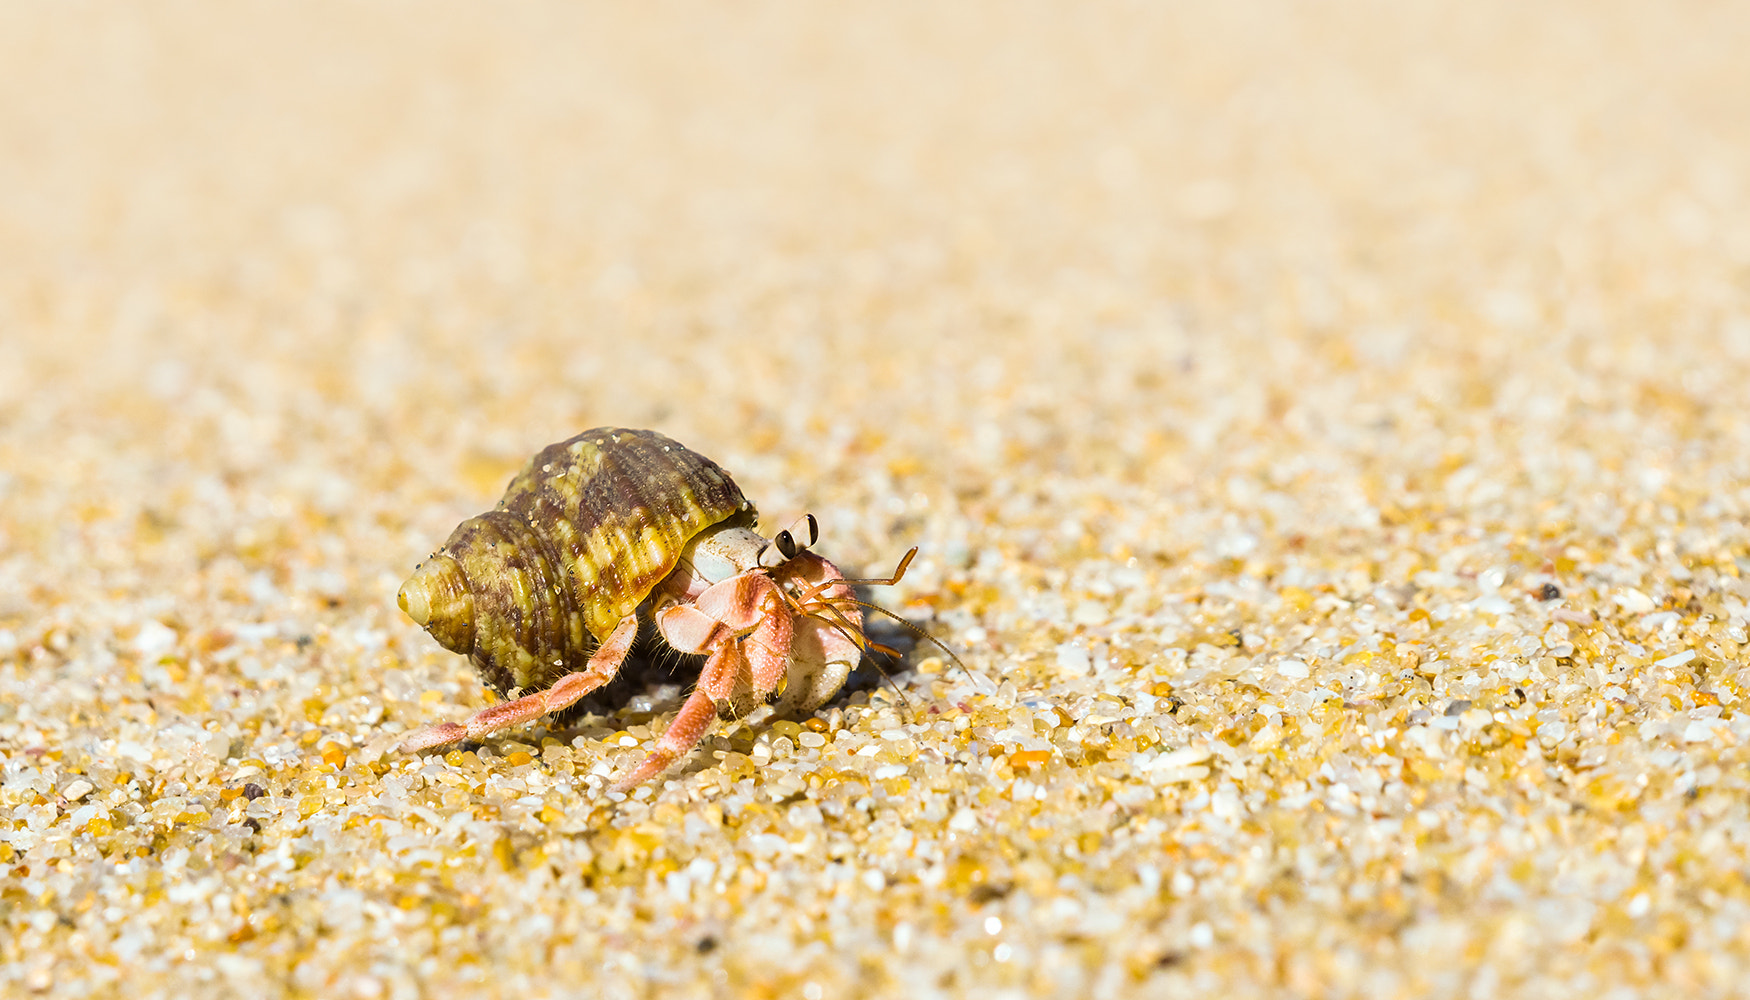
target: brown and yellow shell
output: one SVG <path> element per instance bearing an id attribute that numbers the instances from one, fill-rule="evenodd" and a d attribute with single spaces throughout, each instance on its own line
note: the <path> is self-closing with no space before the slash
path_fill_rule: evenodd
<path id="1" fill-rule="evenodd" d="M 598 644 L 676 567 L 684 546 L 704 529 L 733 518 L 752 527 L 758 514 L 728 474 L 712 461 L 653 431 L 602 427 L 541 449 L 513 478 L 496 509 L 461 522 L 438 552 L 419 565 L 399 591 L 399 605 L 445 648 L 468 655 L 486 682 L 500 693 L 545 689 L 562 675 L 581 669 Z"/>

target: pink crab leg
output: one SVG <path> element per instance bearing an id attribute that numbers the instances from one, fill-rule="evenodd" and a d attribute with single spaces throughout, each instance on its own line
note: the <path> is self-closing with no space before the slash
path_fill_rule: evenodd
<path id="1" fill-rule="evenodd" d="M 531 721 L 568 707 L 613 678 L 629 652 L 637 634 L 636 614 L 627 614 L 593 654 L 583 670 L 565 675 L 547 689 L 484 709 L 463 723 L 445 723 L 431 726 L 408 737 L 400 746 L 402 752 L 415 752 L 468 740 L 477 740 L 495 731 Z"/>
<path id="2" fill-rule="evenodd" d="M 750 664 L 752 684 L 756 693 L 763 697 L 781 689 L 786 680 L 788 661 L 794 635 L 793 619 L 789 611 L 778 597 L 775 586 L 767 582 L 774 607 L 769 607 L 746 641 L 744 651 Z"/>
<path id="3" fill-rule="evenodd" d="M 679 757 L 694 748 L 717 717 L 716 702 L 732 695 L 737 676 L 747 667 L 738 642 L 731 640 L 722 643 L 708 659 L 701 672 L 699 683 L 665 731 L 654 749 L 636 769 L 613 784 L 611 790 L 623 792 L 661 773 Z"/>

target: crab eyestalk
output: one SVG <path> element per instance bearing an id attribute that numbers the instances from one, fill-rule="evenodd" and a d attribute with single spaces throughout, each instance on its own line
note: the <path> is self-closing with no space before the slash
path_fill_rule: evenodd
<path id="1" fill-rule="evenodd" d="M 446 649 L 466 655 L 473 651 L 475 640 L 475 600 L 468 577 L 459 563 L 449 556 L 439 553 L 426 560 L 402 586 L 398 594 L 398 606 L 416 623 L 423 627 Z"/>

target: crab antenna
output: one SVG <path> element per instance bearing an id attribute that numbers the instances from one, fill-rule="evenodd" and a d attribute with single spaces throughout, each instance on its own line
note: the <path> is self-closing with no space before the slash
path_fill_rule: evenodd
<path id="1" fill-rule="evenodd" d="M 970 676 L 970 671 L 954 652 L 946 645 L 926 631 L 895 613 L 878 605 L 851 598 L 852 602 L 864 609 L 880 613 L 896 622 L 920 638 L 933 644 L 951 659 L 954 664 Z"/>
<path id="2" fill-rule="evenodd" d="M 868 579 L 844 579 L 838 582 L 855 585 L 880 586 L 894 586 L 902 580 L 909 564 L 919 551 L 918 547 L 914 546 L 904 555 L 892 575 L 885 579 L 872 578 Z"/>
<path id="3" fill-rule="evenodd" d="M 860 600 L 854 596 L 832 597 L 825 592 L 837 585 L 894 586 L 902 580 L 908 567 L 920 549 L 914 545 L 900 560 L 891 576 L 887 578 L 850 579 L 842 578 L 812 584 L 801 595 L 793 595 L 780 587 L 779 594 L 796 614 L 820 620 L 841 634 L 863 652 L 878 651 L 898 659 L 901 655 L 895 649 L 868 639 L 861 628 L 853 626 L 836 605 L 841 601 L 883 615 L 939 649 L 970 678 L 971 671 L 950 647 L 918 626 L 880 605 Z M 875 665 L 909 710 L 911 701 L 880 665 Z M 814 516 L 809 514 L 804 516 L 809 524 L 811 545 L 816 536 L 817 526 Z M 774 540 L 783 552 L 784 543 L 794 544 L 787 530 Z"/>
<path id="4" fill-rule="evenodd" d="M 832 604 L 833 599 L 821 597 L 815 590 L 801 599 L 793 596 L 779 589 L 780 596 L 795 614 L 802 617 L 811 617 L 822 621 L 841 633 L 861 650 L 867 648 L 867 642 L 860 629 L 852 625 L 839 609 Z M 844 598 L 840 600 L 854 600 L 854 598 Z"/>
<path id="5" fill-rule="evenodd" d="M 848 622 L 830 620 L 822 612 L 805 610 L 805 605 L 831 605 L 833 601 L 842 600 L 884 615 L 940 649 L 964 672 L 970 676 L 970 670 L 947 645 L 909 621 L 879 605 L 849 596 L 841 598 L 827 598 L 824 592 L 832 586 L 840 584 L 853 585 L 888 586 L 897 584 L 903 577 L 910 563 L 919 551 L 915 545 L 903 556 L 892 575 L 885 579 L 842 579 L 822 582 L 811 586 L 805 594 L 795 597 L 784 593 L 784 599 L 792 604 L 796 611 L 826 621 L 861 648 L 866 648 L 869 644 L 866 638 L 859 640 L 854 630 L 848 627 Z"/>
<path id="6" fill-rule="evenodd" d="M 831 599 L 815 597 L 810 599 L 813 610 L 804 607 L 800 601 L 780 590 L 780 596 L 799 615 L 816 619 L 842 635 L 862 652 L 866 653 L 873 650 L 887 654 L 897 660 L 901 657 L 898 651 L 890 647 L 869 640 L 859 627 L 853 626 L 836 607 L 831 606 Z M 910 714 L 912 702 L 893 678 L 878 662 L 873 664 Z M 853 598 L 840 598 L 861 604 Z"/>
<path id="7" fill-rule="evenodd" d="M 859 629 L 853 628 L 833 604 L 837 601 L 843 601 L 880 614 L 894 621 L 904 628 L 940 649 L 955 665 L 970 676 L 970 671 L 950 647 L 918 626 L 884 607 L 849 596 L 838 598 L 826 598 L 818 593 L 825 585 L 818 585 L 800 599 L 779 591 L 783 598 L 800 615 L 817 618 L 843 634 L 861 649 L 881 646 L 867 639 Z"/>

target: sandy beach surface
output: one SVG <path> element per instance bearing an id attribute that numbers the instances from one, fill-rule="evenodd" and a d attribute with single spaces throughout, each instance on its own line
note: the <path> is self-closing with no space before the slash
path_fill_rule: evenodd
<path id="1" fill-rule="evenodd" d="M 1212 4 L 245 5 L 189 2 L 136 7 L 0 4 L 0 994 L 10 997 L 906 997 L 1698 997 L 1743 995 L 1750 972 L 1750 583 L 1750 8 L 1726 3 Z M 881 576 L 919 545 L 904 581 L 867 594 L 955 651 L 962 664 L 886 622 L 870 634 L 907 655 L 866 665 L 813 716 L 725 722 L 666 776 L 623 796 L 607 786 L 648 751 L 692 689 L 685 663 L 642 657 L 572 725 L 529 724 L 446 752 L 398 753 L 401 735 L 481 710 L 496 697 L 395 607 L 400 581 L 540 447 L 599 424 L 658 429 L 730 469 L 773 532 L 812 511 L 824 553 L 855 576 Z"/>

